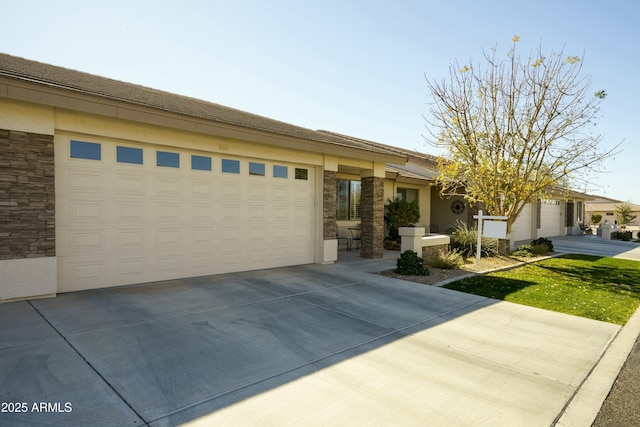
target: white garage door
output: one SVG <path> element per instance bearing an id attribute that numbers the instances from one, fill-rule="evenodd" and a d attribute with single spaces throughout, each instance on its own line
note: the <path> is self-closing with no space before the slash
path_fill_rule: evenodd
<path id="1" fill-rule="evenodd" d="M 315 259 L 314 224 L 314 172 L 307 167 L 283 162 L 274 162 L 175 149 L 128 144 L 66 140 L 56 142 L 56 245 L 58 264 L 58 288 L 60 292 L 122 285 L 229 272 L 311 263 Z"/>
<path id="2" fill-rule="evenodd" d="M 540 227 L 538 231 L 538 237 L 549 237 L 558 236 L 560 233 L 561 223 L 563 220 L 560 201 L 556 200 L 541 200 Z"/>

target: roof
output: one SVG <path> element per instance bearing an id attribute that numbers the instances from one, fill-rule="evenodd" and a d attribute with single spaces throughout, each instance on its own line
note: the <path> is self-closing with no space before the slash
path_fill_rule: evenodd
<path id="1" fill-rule="evenodd" d="M 425 161 L 436 165 L 441 158 L 431 155 L 413 150 L 404 149 L 400 147 L 396 147 L 376 142 L 355 137 L 334 132 L 325 130 L 317 130 L 319 132 L 334 136 L 368 146 L 373 147 L 381 148 L 386 150 L 390 150 L 404 156 L 407 156 L 412 159 Z"/>
<path id="2" fill-rule="evenodd" d="M 320 132 L 206 101 L 120 81 L 61 67 L 0 53 L 0 77 L 6 77 L 28 83 L 56 89 L 163 111 L 189 117 L 282 135 L 378 153 L 395 157 L 399 155 L 406 158 L 406 154 L 382 144 L 367 144 L 355 138 L 348 138 L 325 132 Z"/>
<path id="3" fill-rule="evenodd" d="M 630 206 L 632 212 L 640 212 L 640 205 L 625 202 L 611 203 L 599 203 L 587 202 L 586 205 L 587 210 L 594 211 L 614 212 L 619 206 L 626 203 Z"/>

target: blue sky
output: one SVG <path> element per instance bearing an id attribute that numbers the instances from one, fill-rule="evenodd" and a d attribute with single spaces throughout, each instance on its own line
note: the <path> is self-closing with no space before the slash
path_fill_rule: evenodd
<path id="1" fill-rule="evenodd" d="M 587 0 L 521 2 L 492 0 L 402 1 L 372 1 L 328 0 L 321 2 L 284 0 L 168 1 L 67 1 L 0 0 L 0 51 L 14 55 L 211 101 L 309 128 L 329 130 L 397 146 L 437 154 L 424 141 L 428 94 L 425 79 L 445 79 L 450 62 L 479 61 L 483 47 L 506 53 L 513 35 L 521 35 L 519 47 L 522 57 L 541 45 L 544 52 L 564 50 L 567 55 L 585 55 L 582 75 L 591 77 L 593 91 L 604 89 L 608 92 L 594 134 L 604 134 L 603 145 L 612 146 L 624 140 L 623 152 L 603 165 L 608 172 L 597 176 L 588 192 L 640 204 L 640 149 L 637 141 L 640 129 L 640 85 L 636 77 L 640 68 L 640 24 L 640 3 L 633 0 L 603 2 Z"/>

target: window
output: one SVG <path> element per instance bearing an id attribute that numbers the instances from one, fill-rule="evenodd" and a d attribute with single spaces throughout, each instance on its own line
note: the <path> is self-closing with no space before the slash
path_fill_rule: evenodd
<path id="1" fill-rule="evenodd" d="M 222 159 L 222 172 L 229 173 L 239 174 L 240 172 L 240 161 L 236 160 Z"/>
<path id="2" fill-rule="evenodd" d="M 117 162 L 122 163 L 139 164 L 143 164 L 143 150 L 139 148 L 135 148 L 119 146 L 117 148 Z"/>
<path id="3" fill-rule="evenodd" d="M 295 179 L 300 180 L 308 180 L 308 171 L 307 169 L 299 168 L 295 168 Z"/>
<path id="4" fill-rule="evenodd" d="M 336 220 L 359 220 L 361 217 L 361 182 L 357 181 L 341 180 L 337 180 L 337 205 Z"/>
<path id="5" fill-rule="evenodd" d="M 71 158 L 76 158 L 94 160 L 101 160 L 101 144 L 95 143 L 76 141 L 71 140 L 70 143 L 70 154 Z"/>
<path id="6" fill-rule="evenodd" d="M 191 169 L 193 170 L 212 171 L 212 161 L 210 157 L 205 156 L 191 155 Z"/>
<path id="7" fill-rule="evenodd" d="M 273 168 L 273 176 L 276 178 L 288 178 L 288 169 L 286 166 L 282 166 L 274 165 Z"/>
<path id="8" fill-rule="evenodd" d="M 261 163 L 257 163 L 251 162 L 249 164 L 249 173 L 250 175 L 259 176 L 265 176 L 265 164 Z"/>
<path id="9" fill-rule="evenodd" d="M 179 153 L 169 152 L 157 151 L 157 166 L 175 168 L 179 168 Z"/>
<path id="10" fill-rule="evenodd" d="M 401 199 L 404 200 L 409 203 L 414 202 L 418 203 L 418 190 L 416 189 L 398 188 L 396 193 L 396 197 Z"/>

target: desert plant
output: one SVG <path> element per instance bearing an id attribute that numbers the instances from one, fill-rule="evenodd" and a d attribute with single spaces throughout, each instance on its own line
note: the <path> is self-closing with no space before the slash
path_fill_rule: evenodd
<path id="1" fill-rule="evenodd" d="M 443 269 L 456 269 L 460 267 L 465 263 L 464 259 L 461 254 L 457 251 L 447 251 L 440 249 L 436 254 L 432 261 L 429 264 L 433 267 Z"/>
<path id="2" fill-rule="evenodd" d="M 623 203 L 615 208 L 615 212 L 618 219 L 618 223 L 620 227 L 624 229 L 628 223 L 634 220 L 637 216 L 632 214 L 632 209 L 629 203 Z"/>
<path id="3" fill-rule="evenodd" d="M 459 221 L 450 237 L 451 248 L 459 252 L 465 258 L 476 256 L 478 233 L 476 226 L 469 227 L 466 223 Z M 481 241 L 482 250 L 481 251 L 481 256 L 485 257 L 489 257 L 497 255 L 497 239 L 491 239 L 483 237 Z"/>
<path id="4" fill-rule="evenodd" d="M 393 200 L 389 199 L 385 205 L 385 211 L 384 220 L 389 230 L 389 238 L 392 240 L 397 240 L 399 227 L 408 226 L 412 226 L 420 220 L 420 212 L 418 204 L 415 202 L 408 202 L 402 198 L 398 197 Z"/>
<path id="5" fill-rule="evenodd" d="M 530 243 L 533 248 L 534 246 L 534 251 L 539 254 L 549 252 L 553 252 L 553 245 L 551 240 L 547 238 L 542 237 L 534 240 Z M 540 245 L 546 245 L 547 249 L 546 251 L 545 249 L 541 247 L 537 249 L 537 251 L 536 252 L 535 247 Z"/>
<path id="6" fill-rule="evenodd" d="M 535 254 L 533 246 L 529 245 L 519 245 L 514 252 L 511 253 L 512 256 L 523 257 L 533 257 Z"/>
<path id="7" fill-rule="evenodd" d="M 429 275 L 429 271 L 424 265 L 424 261 L 416 252 L 411 250 L 407 250 L 401 254 L 397 261 L 396 273 L 403 275 L 417 275 L 424 276 Z"/>

